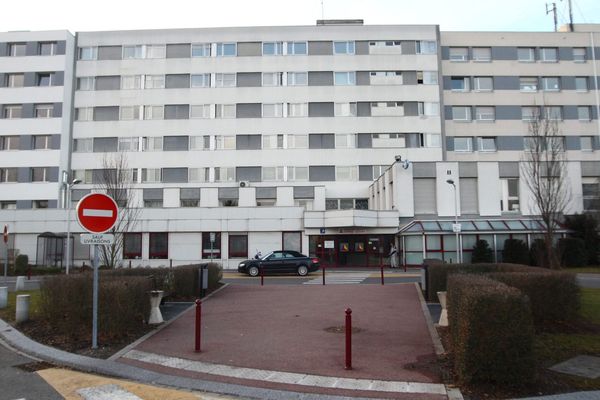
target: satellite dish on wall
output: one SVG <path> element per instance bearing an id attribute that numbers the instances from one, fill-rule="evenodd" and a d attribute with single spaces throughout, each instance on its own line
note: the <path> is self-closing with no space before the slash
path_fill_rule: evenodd
<path id="1" fill-rule="evenodd" d="M 406 170 L 407 169 L 409 168 L 411 162 L 408 160 L 403 160 L 402 163 L 402 168 Z"/>

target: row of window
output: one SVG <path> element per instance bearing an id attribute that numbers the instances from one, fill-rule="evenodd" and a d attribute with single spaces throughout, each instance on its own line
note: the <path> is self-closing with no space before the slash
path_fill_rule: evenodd
<path id="1" fill-rule="evenodd" d="M 493 152 L 497 151 L 497 137 L 478 137 L 452 136 L 453 146 L 453 151 L 458 152 L 472 152 L 476 150 L 480 152 Z M 566 144 L 566 138 L 562 136 L 558 136 L 551 139 L 544 139 L 532 137 L 523 137 L 523 147 L 525 151 L 530 151 L 538 149 L 567 149 Z M 578 136 L 581 151 L 594 151 L 594 136 Z M 477 149 L 474 148 L 474 143 L 477 143 Z"/>
<path id="2" fill-rule="evenodd" d="M 26 178 L 28 182 L 53 182 L 57 180 L 57 179 L 52 172 L 57 167 L 28 167 L 27 170 L 28 177 Z M 11 168 L 6 168 L 2 167 L 4 168 L 0 168 L 0 183 L 18 183 L 18 170 L 20 169 L 15 167 Z"/>
<path id="3" fill-rule="evenodd" d="M 487 122 L 492 122 L 496 120 L 496 106 L 451 106 L 451 112 L 452 120 L 460 122 L 469 122 L 473 120 Z M 546 106 L 542 108 L 538 106 L 521 106 L 521 119 L 524 121 L 533 121 L 542 118 L 557 121 L 561 121 L 564 119 L 563 106 Z M 577 114 L 577 120 L 587 122 L 592 121 L 593 111 L 592 106 L 576 106 Z"/>
<path id="4" fill-rule="evenodd" d="M 384 85 L 427 84 L 434 85 L 438 83 L 438 75 L 436 71 L 309 71 L 303 72 L 261 72 L 180 74 L 152 74 L 79 77 L 77 86 L 79 91 L 106 90 L 127 90 L 183 88 L 208 88 L 298 86 L 325 86 L 329 85 L 342 86 L 351 86 L 357 84 L 357 75 L 364 74 L 360 85 Z M 10 74 L 18 79 L 18 74 Z"/>
<path id="5" fill-rule="evenodd" d="M 453 62 L 466 62 L 470 60 L 478 62 L 489 62 L 493 61 L 492 53 L 492 47 L 449 47 L 448 52 L 448 59 Z M 538 61 L 545 62 L 559 62 L 559 47 L 518 47 L 516 56 L 519 62 L 534 62 Z M 584 47 L 572 47 L 569 59 L 575 62 L 582 63 L 588 61 L 587 49 Z"/>
<path id="6" fill-rule="evenodd" d="M 431 148 L 440 147 L 442 135 L 429 133 L 380 133 L 338 134 L 328 133 L 326 134 L 310 134 L 238 135 L 218 135 L 135 137 L 113 137 L 74 139 L 73 151 L 77 153 L 88 153 L 156 151 L 230 150 L 292 149 L 328 149 L 367 148 L 413 148 L 426 147 Z M 18 144 L 7 149 L 18 149 Z"/>
<path id="7" fill-rule="evenodd" d="M 36 72 L 31 83 L 28 84 L 28 86 L 46 87 L 53 86 L 57 84 L 56 72 Z M 4 77 L 3 87 L 14 88 L 25 87 L 25 73 L 7 73 Z"/>
<path id="8" fill-rule="evenodd" d="M 31 150 L 43 150 L 52 149 L 52 135 L 33 135 L 25 137 L 31 141 Z M 9 135 L 7 136 L 0 136 L 0 151 L 17 150 L 21 150 L 21 136 L 17 135 Z"/>
<path id="9" fill-rule="evenodd" d="M 240 48 L 248 45 L 254 47 L 254 42 L 246 43 L 228 42 L 206 43 L 156 44 L 125 45 L 89 47 L 79 47 L 78 60 L 115 60 L 181 58 L 224 57 L 229 56 L 258 55 L 269 56 L 325 54 L 342 55 L 356 55 L 356 41 L 313 42 L 318 44 L 319 49 L 311 52 L 309 42 L 305 41 L 272 41 L 259 43 L 258 53 L 254 48 L 247 54 L 245 50 Z M 414 49 L 410 54 L 437 54 L 437 43 L 433 41 L 369 41 L 368 46 L 369 50 L 379 54 L 386 53 L 387 48 L 391 54 L 401 53 L 402 42 L 414 44 Z"/>
<path id="10" fill-rule="evenodd" d="M 494 78 L 490 76 L 478 76 L 474 77 L 464 76 L 450 76 L 450 89 L 455 92 L 467 92 L 472 90 L 477 92 L 494 91 Z M 548 92 L 556 92 L 562 90 L 563 86 L 561 77 L 555 76 L 549 77 L 521 76 L 519 79 L 519 90 L 523 92 L 536 92 L 540 90 Z M 589 77 L 584 76 L 582 77 L 574 77 L 574 90 L 581 92 L 585 92 L 589 91 Z"/>
<path id="11" fill-rule="evenodd" d="M 76 108 L 76 121 L 109 121 L 183 119 L 218 119 L 241 118 L 278 118 L 311 117 L 353 117 L 364 116 L 381 117 L 422 116 L 439 116 L 439 102 L 408 102 L 386 101 L 384 102 L 346 102 L 342 103 L 324 102 L 278 103 L 249 103 L 227 104 L 179 104 L 157 105 L 115 106 L 104 106 Z M 15 112 L 7 113 L 5 107 L 5 115 L 20 115 L 18 106 L 5 106 L 10 109 L 15 108 Z"/>
<path id="12" fill-rule="evenodd" d="M 16 119 L 23 118 L 23 104 L 4 104 L 3 107 L 3 112 L 2 117 L 5 119 Z M 54 113 L 54 104 L 33 104 L 33 118 L 52 118 Z"/>
<path id="13" fill-rule="evenodd" d="M 17 202 L 13 200 L 6 200 L 4 201 L 0 201 L 0 210 L 12 210 L 17 209 Z M 49 208 L 49 205 L 50 201 L 48 200 L 33 200 L 31 204 L 31 208 L 36 209 L 45 209 Z"/>
<path id="14" fill-rule="evenodd" d="M 35 55 L 47 56 L 58 55 L 58 45 L 56 41 L 51 41 L 49 42 L 38 42 L 37 45 Z M 23 42 L 15 42 L 13 43 L 8 43 L 7 48 L 6 56 L 12 57 L 27 56 L 27 43 Z"/>

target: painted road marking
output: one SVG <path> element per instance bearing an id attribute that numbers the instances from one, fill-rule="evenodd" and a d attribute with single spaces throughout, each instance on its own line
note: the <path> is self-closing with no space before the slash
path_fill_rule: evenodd
<path id="1" fill-rule="evenodd" d="M 83 216 L 92 217 L 105 217 L 110 218 L 114 215 L 112 210 L 98 209 L 83 209 Z"/>
<path id="2" fill-rule="evenodd" d="M 104 385 L 78 389 L 77 393 L 82 396 L 84 400 L 142 400 L 141 398 L 132 393 L 125 390 L 118 385 L 114 384 L 108 384 Z"/>
<path id="3" fill-rule="evenodd" d="M 354 273 L 336 273 L 330 273 L 325 275 L 325 284 L 359 284 L 369 277 L 370 277 L 371 273 L 370 272 Z M 321 277 L 315 278 L 303 283 L 309 285 L 322 285 L 322 275 Z"/>
<path id="4" fill-rule="evenodd" d="M 270 382 L 328 388 L 335 388 L 384 392 L 416 393 L 446 395 L 447 391 L 444 384 L 395 381 L 385 381 L 366 379 L 353 379 L 275 371 L 229 366 L 160 355 L 136 350 L 132 350 L 122 357 L 143 362 L 186 371 L 244 379 L 260 380 Z"/>

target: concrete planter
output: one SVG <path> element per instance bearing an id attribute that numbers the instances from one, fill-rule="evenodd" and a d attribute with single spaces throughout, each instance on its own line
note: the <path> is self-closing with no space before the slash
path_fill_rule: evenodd
<path id="1" fill-rule="evenodd" d="M 149 292 L 150 296 L 150 304 L 151 306 L 150 315 L 148 320 L 148 324 L 159 324 L 164 322 L 159 306 L 164 295 L 164 291 L 158 290 L 154 290 Z"/>
<path id="2" fill-rule="evenodd" d="M 448 322 L 447 305 L 446 298 L 447 292 L 445 291 L 440 291 L 442 292 L 437 292 L 438 299 L 439 299 L 442 310 L 438 324 L 440 326 L 448 326 Z"/>

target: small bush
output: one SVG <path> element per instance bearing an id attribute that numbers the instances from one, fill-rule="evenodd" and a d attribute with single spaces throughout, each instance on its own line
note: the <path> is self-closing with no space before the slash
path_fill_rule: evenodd
<path id="1" fill-rule="evenodd" d="M 485 277 L 466 274 L 454 274 L 448 280 L 448 308 L 452 346 L 454 355 L 454 368 L 458 380 L 464 383 L 487 383 L 518 386 L 528 383 L 533 378 L 535 367 L 533 351 L 533 325 L 529 299 L 517 289 Z"/>
<path id="2" fill-rule="evenodd" d="M 15 264 L 15 273 L 18 275 L 24 275 L 27 271 L 29 259 L 28 260 L 28 255 L 24 254 L 20 254 L 16 257 Z"/>
<path id="3" fill-rule="evenodd" d="M 530 301 L 533 318 L 537 328 L 542 331 L 549 323 L 553 323 L 561 321 L 570 321 L 576 319 L 580 304 L 580 291 L 574 275 L 570 273 L 563 273 L 557 272 L 538 274 L 540 273 L 514 272 L 506 272 L 502 273 L 494 273 L 487 275 L 492 279 L 500 281 L 507 285 L 518 289 L 528 296 Z"/>
<path id="4" fill-rule="evenodd" d="M 586 256 L 586 265 L 600 265 L 600 232 L 598 219 L 589 214 L 578 214 L 576 215 L 566 216 L 564 221 L 566 228 L 572 231 L 568 234 L 572 237 L 583 239 L 585 244 Z"/>
<path id="5" fill-rule="evenodd" d="M 213 290 L 217 288 L 219 284 L 223 277 L 223 270 L 221 266 L 219 264 L 215 263 L 209 263 L 208 266 L 209 275 L 208 280 L 208 286 L 209 290 Z"/>
<path id="6" fill-rule="evenodd" d="M 561 264 L 562 266 L 571 268 L 582 267 L 586 265 L 587 257 L 584 239 L 577 238 L 561 238 L 558 242 L 559 255 L 561 253 Z"/>
<path id="7" fill-rule="evenodd" d="M 547 265 L 547 261 L 545 245 L 545 241 L 542 239 L 535 239 L 532 243 L 530 250 L 530 265 L 542 267 L 542 266 Z"/>
<path id="8" fill-rule="evenodd" d="M 492 263 L 494 260 L 493 252 L 486 240 L 478 240 L 473 248 L 472 257 L 472 263 Z"/>
<path id="9" fill-rule="evenodd" d="M 503 258 L 503 262 L 507 263 L 522 264 L 529 265 L 529 250 L 527 244 L 521 240 L 515 239 L 506 239 L 504 243 Z"/>

